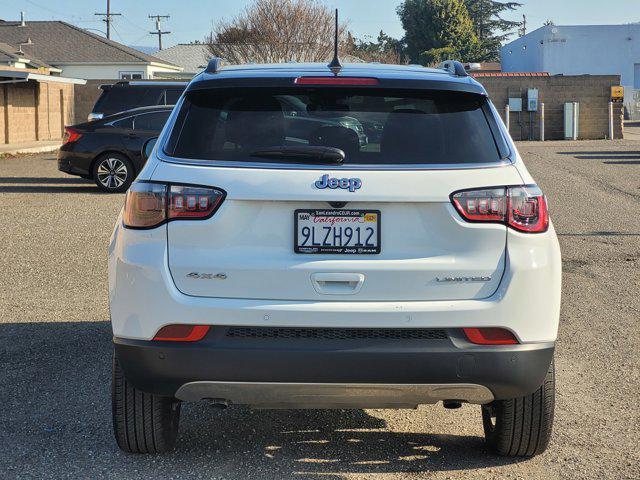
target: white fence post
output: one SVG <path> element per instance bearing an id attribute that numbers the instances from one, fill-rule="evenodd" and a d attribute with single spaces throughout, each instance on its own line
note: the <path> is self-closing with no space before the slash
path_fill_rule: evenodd
<path id="1" fill-rule="evenodd" d="M 609 106 L 608 104 L 609 110 L 609 139 L 612 140 L 614 139 L 614 127 L 613 110 L 614 112 L 613 106 L 613 102 L 609 102 Z"/>
<path id="2" fill-rule="evenodd" d="M 541 102 L 540 107 L 540 141 L 545 141 L 545 104 Z"/>
<path id="3" fill-rule="evenodd" d="M 578 137 L 578 122 L 579 118 L 578 109 L 578 102 L 573 102 L 573 118 L 572 139 L 577 141 Z"/>

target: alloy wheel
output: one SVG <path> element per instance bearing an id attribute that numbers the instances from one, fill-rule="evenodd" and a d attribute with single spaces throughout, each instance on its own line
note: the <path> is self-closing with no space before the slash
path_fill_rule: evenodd
<path id="1" fill-rule="evenodd" d="M 99 182 L 107 189 L 116 189 L 122 186 L 125 182 L 129 174 L 127 167 L 123 161 L 117 158 L 108 157 L 101 161 L 97 169 L 97 177 Z"/>

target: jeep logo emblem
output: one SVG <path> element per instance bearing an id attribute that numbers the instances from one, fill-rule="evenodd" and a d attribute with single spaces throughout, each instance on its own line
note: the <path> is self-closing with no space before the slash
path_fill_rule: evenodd
<path id="1" fill-rule="evenodd" d="M 320 189 L 324 189 L 328 188 L 332 189 L 336 189 L 338 188 L 348 190 L 351 192 L 355 192 L 356 190 L 360 189 L 362 185 L 362 181 L 358 178 L 342 178 L 340 179 L 333 177 L 330 178 L 328 174 L 324 174 L 319 180 L 317 180 L 314 184 L 316 188 Z"/>

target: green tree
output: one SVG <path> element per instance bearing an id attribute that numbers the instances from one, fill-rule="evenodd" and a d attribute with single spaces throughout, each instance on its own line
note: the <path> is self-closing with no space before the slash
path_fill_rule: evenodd
<path id="1" fill-rule="evenodd" d="M 493 0 L 464 0 L 470 17 L 473 23 L 475 33 L 480 45 L 480 58 L 477 60 L 488 61 L 495 61 L 499 60 L 500 45 L 510 36 L 513 31 L 521 26 L 521 22 L 508 20 L 501 17 L 503 13 L 515 10 L 521 6 L 521 3 L 513 2 L 504 2 Z"/>
<path id="2" fill-rule="evenodd" d="M 349 50 L 355 56 L 365 61 L 372 62 L 389 63 L 398 64 L 404 62 L 403 45 L 401 41 L 390 36 L 384 33 L 384 31 L 380 31 L 376 41 L 371 41 L 369 36 L 364 39 L 356 39 L 349 34 L 347 42 L 350 46 Z"/>
<path id="3" fill-rule="evenodd" d="M 396 9 L 406 34 L 404 40 L 408 57 L 414 63 L 419 63 L 427 65 L 436 63 L 449 58 L 454 58 L 463 61 L 477 61 L 480 53 L 480 46 L 474 31 L 474 26 L 463 0 L 406 0 Z"/>

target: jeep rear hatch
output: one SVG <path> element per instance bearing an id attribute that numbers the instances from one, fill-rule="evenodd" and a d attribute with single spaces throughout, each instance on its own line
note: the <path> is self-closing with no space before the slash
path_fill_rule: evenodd
<path id="1" fill-rule="evenodd" d="M 273 89 L 213 89 L 188 93 L 178 117 L 152 180 L 217 187 L 227 193 L 224 201 L 213 217 L 200 220 L 181 219 L 168 222 L 169 266 L 176 285 L 184 293 L 195 296 L 320 301 L 395 301 L 476 299 L 489 297 L 499 285 L 505 265 L 506 226 L 496 223 L 471 223 L 463 220 L 450 201 L 450 194 L 456 190 L 522 183 L 518 172 L 506 159 L 509 152 L 485 96 L 462 92 L 377 89 L 371 87 L 328 89 L 298 86 Z M 253 152 L 294 146 L 336 148 L 345 154 L 342 164 L 328 161 L 325 165 L 307 159 L 256 157 Z M 197 195 L 179 189 L 178 208 L 199 204 Z M 326 230 L 337 222 L 342 230 Z"/>

